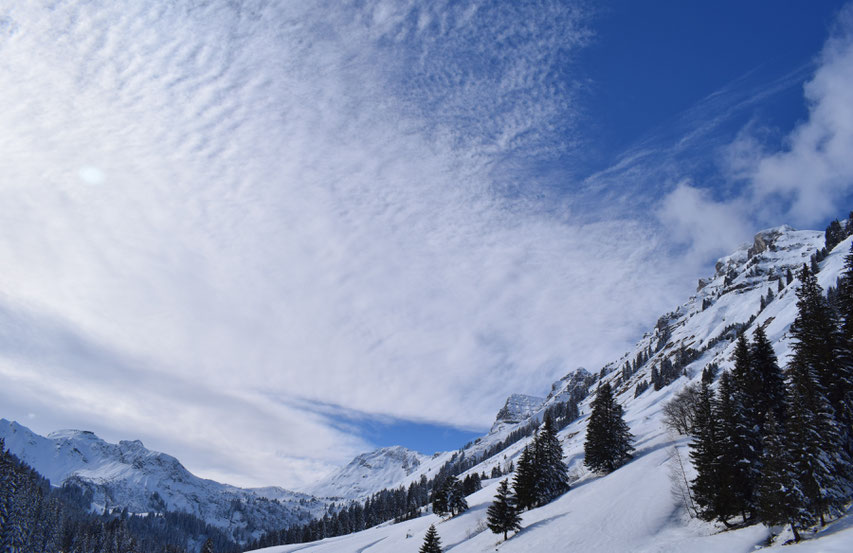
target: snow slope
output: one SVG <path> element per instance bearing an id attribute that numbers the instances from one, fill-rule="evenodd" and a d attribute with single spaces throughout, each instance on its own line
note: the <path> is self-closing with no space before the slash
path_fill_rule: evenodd
<path id="1" fill-rule="evenodd" d="M 243 489 L 194 476 L 174 457 L 146 449 L 140 441 L 122 441 L 117 444 L 108 443 L 89 431 L 69 430 L 54 432 L 43 438 L 18 423 L 0 419 L 0 436 L 9 450 L 58 486 L 69 480 L 93 492 L 93 509 L 125 508 L 136 513 L 171 511 L 188 512 L 215 526 L 228 530 L 239 541 L 254 539 L 266 531 L 280 529 L 282 525 L 308 520 L 324 511 L 327 503 L 308 495 L 277 488 Z"/>
<path id="2" fill-rule="evenodd" d="M 714 275 L 701 281 L 696 295 L 660 320 L 653 331 L 646 333 L 633 349 L 604 368 L 604 379 L 613 385 L 635 439 L 635 460 L 606 477 L 590 474 L 583 465 L 583 444 L 591 396 L 581 404 L 582 416 L 559 433 L 573 482 L 572 489 L 551 504 L 523 513 L 523 529 L 505 542 L 485 528 L 486 510 L 496 492 L 498 479 L 484 481 L 484 489 L 468 497 L 469 511 L 447 521 L 431 514 L 400 524 L 386 524 L 354 534 L 312 543 L 268 548 L 269 553 L 300 551 L 308 553 L 375 553 L 417 551 L 430 524 L 436 524 L 445 552 L 470 553 L 498 550 L 509 553 L 538 551 L 621 552 L 682 552 L 746 553 L 760 547 L 779 548 L 786 537 L 784 533 L 770 546 L 771 531 L 760 524 L 731 532 L 689 517 L 681 498 L 679 481 L 693 477 L 687 454 L 687 437 L 674 435 L 663 427 L 661 407 L 689 382 L 698 382 L 703 368 L 712 361 L 724 369 L 731 368 L 735 334 L 730 331 L 733 324 L 745 324 L 748 337 L 757 324 L 763 325 L 783 365 L 789 352 L 788 329 L 796 314 L 796 280 L 779 292 L 776 277 L 790 269 L 795 273 L 823 243 L 823 233 L 781 227 L 760 232 L 753 243 L 718 261 Z M 816 539 L 783 549 L 794 552 L 853 551 L 853 517 L 848 516 L 830 525 Z M 685 374 L 657 392 L 651 388 L 635 397 L 636 383 L 650 378 L 652 367 L 658 367 L 665 357 L 673 359 L 681 348 L 695 349 L 695 359 L 684 367 Z M 822 263 L 818 279 L 824 288 L 835 283 L 852 240 L 848 237 Z M 517 458 L 528 440 L 521 440 L 470 470 L 481 472 L 497 463 L 503 465 Z M 653 352 L 651 358 L 625 380 L 621 367 L 642 352 Z M 541 408 L 565 397 L 558 383 Z M 762 310 L 761 299 L 771 287 L 776 297 Z M 478 442 L 462 450 L 474 456 Z M 679 458 L 685 464 L 686 476 L 679 473 Z M 584 381 L 572 375 L 563 381 Z M 503 436 L 515 426 L 502 428 Z"/>

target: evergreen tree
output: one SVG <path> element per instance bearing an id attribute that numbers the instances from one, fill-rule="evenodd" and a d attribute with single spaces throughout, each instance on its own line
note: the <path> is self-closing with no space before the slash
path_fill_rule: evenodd
<path id="1" fill-rule="evenodd" d="M 563 450 L 555 431 L 551 417 L 546 414 L 542 429 L 536 437 L 534 443 L 534 491 L 535 503 L 539 506 L 544 505 L 569 490 L 567 467 L 563 461 Z"/>
<path id="2" fill-rule="evenodd" d="M 443 487 L 446 504 L 446 510 L 450 512 L 451 516 L 455 516 L 460 513 L 468 509 L 468 506 L 462 483 L 454 476 L 450 476 L 445 482 Z"/>
<path id="3" fill-rule="evenodd" d="M 693 439 L 690 443 L 690 457 L 697 472 L 697 476 L 691 482 L 691 489 L 699 517 L 708 521 L 725 517 L 720 515 L 725 511 L 722 505 L 726 499 L 720 495 L 722 488 L 720 479 L 719 450 L 717 441 L 718 433 L 713 408 L 715 402 L 714 395 L 709 383 L 702 382 L 692 430 Z"/>
<path id="4" fill-rule="evenodd" d="M 752 370 L 756 376 L 756 381 L 761 384 L 754 391 L 752 410 L 753 421 L 762 433 L 768 414 L 772 411 L 777 421 L 784 421 L 784 415 L 786 396 L 784 376 L 772 346 L 766 336 L 763 327 L 759 325 L 755 330 L 749 352 Z"/>
<path id="5" fill-rule="evenodd" d="M 790 413 L 787 422 L 788 446 L 792 451 L 793 465 L 799 474 L 808 513 L 823 523 L 825 515 L 838 515 L 847 497 L 845 486 L 849 463 L 843 450 L 841 436 L 828 401 L 815 370 L 796 353 L 788 369 Z"/>
<path id="6" fill-rule="evenodd" d="M 742 401 L 744 394 L 736 388 L 734 379 L 727 370 L 721 374 L 717 401 L 715 406 L 717 463 L 720 489 L 717 515 L 723 520 L 740 513 L 746 523 L 747 514 L 754 511 L 754 490 L 758 480 L 758 460 L 756 456 L 759 446 L 756 428 L 750 423 Z"/>
<path id="7" fill-rule="evenodd" d="M 778 422 L 772 409 L 768 414 L 763 440 L 762 471 L 758 489 L 758 517 L 768 526 L 790 524 L 796 541 L 800 540 L 798 529 L 811 524 L 811 518 L 805 507 L 806 503 L 801 484 L 784 430 Z"/>
<path id="8" fill-rule="evenodd" d="M 836 315 L 830 307 L 814 274 L 804 265 L 799 275 L 800 287 L 797 293 L 797 301 L 798 314 L 790 330 L 793 341 L 792 347 L 798 363 L 807 365 L 815 372 L 835 414 L 843 428 L 849 428 L 853 421 L 853 408 L 848 401 L 853 390 L 853 372 L 838 361 L 844 357 L 842 345 L 842 337 Z"/>
<path id="9" fill-rule="evenodd" d="M 434 524 L 430 526 L 425 535 L 424 542 L 419 550 L 419 553 L 442 553 L 441 541 Z"/>
<path id="10" fill-rule="evenodd" d="M 535 476 L 533 464 L 533 455 L 529 446 L 522 451 L 515 469 L 515 475 L 513 481 L 513 487 L 519 510 L 529 509 L 535 506 L 536 499 L 535 494 Z"/>
<path id="11" fill-rule="evenodd" d="M 510 492 L 507 479 L 504 479 L 499 485 L 498 491 L 492 504 L 487 510 L 487 524 L 490 530 L 497 534 L 503 533 L 505 541 L 509 531 L 518 531 L 521 527 L 521 519 L 518 513 L 515 497 Z"/>
<path id="12" fill-rule="evenodd" d="M 201 553 L 214 553 L 214 549 L 213 540 L 209 537 L 204 543 L 202 549 L 201 548 Z"/>
<path id="13" fill-rule="evenodd" d="M 632 458 L 631 452 L 633 448 L 631 442 L 633 437 L 623 419 L 622 408 L 615 400 L 609 383 L 604 383 L 599 386 L 596 397 L 593 401 L 587 428 L 586 440 L 584 445 L 585 457 L 584 463 L 590 470 L 597 471 L 612 472 Z"/>
<path id="14" fill-rule="evenodd" d="M 845 261 L 845 270 L 839 283 L 838 308 L 841 324 L 839 336 L 839 349 L 837 358 L 838 370 L 842 375 L 847 375 L 848 379 L 853 378 L 853 340 L 853 243 Z M 853 414 L 853 390 L 848 386 L 843 393 L 840 421 L 845 424 L 848 431 L 846 437 L 846 448 L 849 455 L 853 456 L 853 431 L 849 430 L 853 424 Z M 853 227 L 853 218 L 848 223 L 848 227 Z"/>
<path id="15" fill-rule="evenodd" d="M 449 513 L 449 510 L 446 492 L 446 488 L 443 484 L 435 487 L 433 492 L 432 507 L 434 513 L 439 516 L 443 516 Z"/>

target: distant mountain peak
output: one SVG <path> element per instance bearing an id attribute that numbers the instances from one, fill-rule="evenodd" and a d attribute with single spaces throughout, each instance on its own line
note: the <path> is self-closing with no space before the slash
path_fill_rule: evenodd
<path id="1" fill-rule="evenodd" d="M 527 419 L 539 410 L 543 405 L 545 398 L 523 394 L 512 394 L 507 399 L 504 405 L 497 413 L 493 429 L 502 424 L 515 424 Z"/>
<path id="2" fill-rule="evenodd" d="M 323 497 L 343 497 L 349 499 L 355 499 L 394 485 L 413 473 L 430 457 L 401 446 L 388 446 L 357 455 L 351 462 L 311 488 L 310 493 Z"/>

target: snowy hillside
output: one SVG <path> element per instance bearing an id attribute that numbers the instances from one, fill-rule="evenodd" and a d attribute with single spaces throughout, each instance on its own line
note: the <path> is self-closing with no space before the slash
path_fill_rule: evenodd
<path id="1" fill-rule="evenodd" d="M 106 508 L 126 508 L 132 513 L 162 512 L 167 510 L 188 512 L 215 526 L 226 530 L 238 541 L 245 541 L 289 523 L 306 521 L 324 510 L 327 504 L 310 496 L 278 488 L 243 489 L 196 477 L 172 456 L 146 449 L 140 441 L 122 441 L 117 444 L 107 443 L 89 431 L 69 430 L 54 432 L 43 438 L 18 423 L 0 419 L 0 438 L 4 438 L 6 448 L 58 486 L 69 480 L 93 492 L 93 509 L 99 512 Z"/>
<path id="2" fill-rule="evenodd" d="M 468 497 L 469 511 L 447 521 L 431 514 L 399 524 L 386 524 L 354 534 L 311 543 L 270 548 L 270 552 L 304 551 L 308 553 L 373 553 L 417 551 L 430 524 L 436 524 L 444 549 L 460 553 L 489 551 L 520 552 L 540 551 L 629 552 L 746 552 L 768 545 L 769 530 L 761 525 L 723 533 L 717 526 L 689 518 L 680 496 L 677 476 L 680 462 L 686 465 L 687 479 L 693 474 L 687 458 L 687 438 L 675 435 L 662 424 L 662 406 L 689 382 L 698 382 L 704 368 L 713 362 L 722 369 L 730 369 L 737 330 L 744 329 L 749 337 L 758 324 L 763 326 L 782 364 L 786 363 L 790 347 L 787 332 L 796 314 L 796 280 L 788 284 L 786 271 L 796 272 L 824 242 L 823 233 L 780 227 L 759 233 L 754 240 L 718 262 L 714 275 L 700 281 L 696 294 L 663 318 L 632 349 L 600 372 L 613 387 L 635 439 L 635 460 L 606 477 L 591 474 L 583 465 L 583 446 L 591 397 L 581 402 L 581 416 L 559 433 L 574 487 L 552 504 L 523 513 L 523 530 L 504 543 L 485 527 L 486 510 L 495 495 L 499 479 L 484 480 L 482 490 Z M 526 422 L 502 425 L 497 438 L 492 432 L 452 455 L 480 461 L 467 472 L 489 473 L 493 466 L 505 467 L 517 458 L 529 439 L 520 440 L 488 458 L 479 458 L 485 443 L 495 443 Z M 848 517 L 831 524 L 819 538 L 783 549 L 792 552 L 837 552 L 853 550 L 853 524 Z M 820 264 L 819 280 L 824 289 L 835 284 L 852 239 L 847 237 Z M 534 418 L 549 406 L 565 400 L 568 386 L 582 387 L 593 380 L 588 373 L 577 371 L 557 383 L 545 402 L 527 413 Z M 429 474 L 453 456 L 448 453 L 424 463 L 417 473 Z M 641 385 L 667 374 L 659 390 Z M 399 483 L 404 485 L 418 476 L 416 472 Z"/>
<path id="3" fill-rule="evenodd" d="M 430 458 L 400 446 L 382 448 L 357 456 L 349 464 L 311 488 L 308 492 L 319 497 L 355 499 L 366 496 L 385 488 L 393 487 L 417 471 L 420 466 Z"/>

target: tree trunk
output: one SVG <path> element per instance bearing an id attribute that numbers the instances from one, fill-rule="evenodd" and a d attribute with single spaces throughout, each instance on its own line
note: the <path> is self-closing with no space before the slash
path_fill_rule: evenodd
<path id="1" fill-rule="evenodd" d="M 799 542 L 801 538 L 800 539 L 800 534 L 799 534 L 793 521 L 790 523 L 794 538 L 795 542 Z"/>

